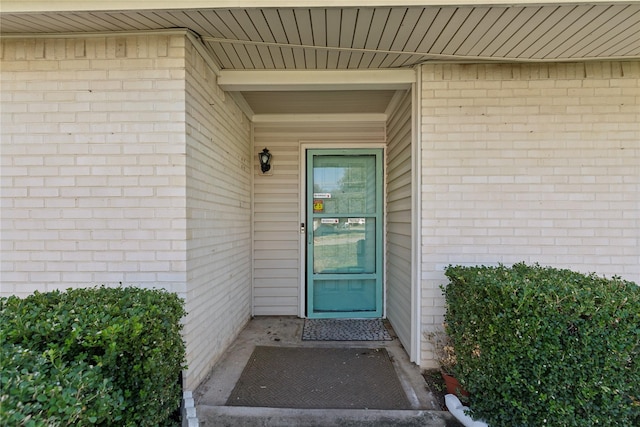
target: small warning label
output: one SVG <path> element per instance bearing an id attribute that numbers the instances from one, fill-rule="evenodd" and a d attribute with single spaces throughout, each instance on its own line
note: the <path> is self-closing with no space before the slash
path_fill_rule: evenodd
<path id="1" fill-rule="evenodd" d="M 322 218 L 321 221 L 322 224 L 337 224 L 339 223 L 339 219 L 337 218 Z"/>

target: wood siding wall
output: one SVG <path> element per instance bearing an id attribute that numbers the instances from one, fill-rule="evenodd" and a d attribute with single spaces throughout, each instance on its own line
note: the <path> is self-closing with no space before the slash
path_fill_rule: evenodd
<path id="1" fill-rule="evenodd" d="M 386 281 L 387 316 L 405 349 L 411 350 L 411 277 L 412 265 L 411 246 L 412 242 L 411 233 L 411 210 L 412 204 L 411 183 L 412 173 L 411 169 L 412 109 L 412 101 L 411 92 L 407 92 L 395 111 L 390 116 L 387 123 L 387 136 L 388 140 L 386 164 L 387 186 Z"/>
<path id="2" fill-rule="evenodd" d="M 305 257 L 301 250 L 300 220 L 302 211 L 300 165 L 305 160 L 300 158 L 300 142 L 336 143 L 336 147 L 341 147 L 340 143 L 380 143 L 385 141 L 385 124 L 381 122 L 345 122 L 335 123 L 317 122 L 313 123 L 254 123 L 253 165 L 254 173 L 253 239 L 254 315 L 298 315 L 300 304 L 300 284 L 304 273 L 300 269 L 301 257 Z M 265 147 L 272 153 L 272 171 L 265 175 L 261 173 L 256 154 Z"/>

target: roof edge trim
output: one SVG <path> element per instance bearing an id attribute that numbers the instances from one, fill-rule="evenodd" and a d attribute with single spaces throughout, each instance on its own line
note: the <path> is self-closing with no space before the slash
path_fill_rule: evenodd
<path id="1" fill-rule="evenodd" d="M 430 6 L 512 6 L 516 4 L 520 6 L 532 5 L 567 4 L 630 3 L 624 0 L 591 0 L 587 2 L 572 0 L 544 0 L 517 2 L 513 0 L 403 0 L 396 1 L 390 0 L 245 0 L 241 2 L 237 0 L 182 0 L 178 2 L 174 0 L 63 0 L 3 0 L 1 13 L 21 13 L 97 11 L 159 10 L 213 9 L 244 8 L 305 8 L 359 7 Z"/>

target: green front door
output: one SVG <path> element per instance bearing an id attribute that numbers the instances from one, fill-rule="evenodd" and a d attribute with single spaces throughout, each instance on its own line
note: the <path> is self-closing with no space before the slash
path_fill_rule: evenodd
<path id="1" fill-rule="evenodd" d="M 369 318 L 382 316 L 382 230 L 383 218 L 382 181 L 382 149 L 315 149 L 307 151 L 307 269 L 307 315 L 311 318 Z"/>

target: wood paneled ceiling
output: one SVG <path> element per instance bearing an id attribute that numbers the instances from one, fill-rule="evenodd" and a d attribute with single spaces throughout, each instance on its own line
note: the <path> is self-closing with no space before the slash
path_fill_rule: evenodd
<path id="1" fill-rule="evenodd" d="M 640 58 L 640 2 L 590 3 L 571 3 L 514 6 L 497 5 L 491 6 L 364 7 L 262 8 L 190 9 L 155 10 L 0 13 L 0 32 L 4 35 L 19 34 L 129 31 L 187 28 L 199 35 L 222 69 L 235 70 L 285 69 L 290 70 L 325 70 L 399 68 L 429 61 L 477 62 L 482 61 L 566 61 Z"/>

